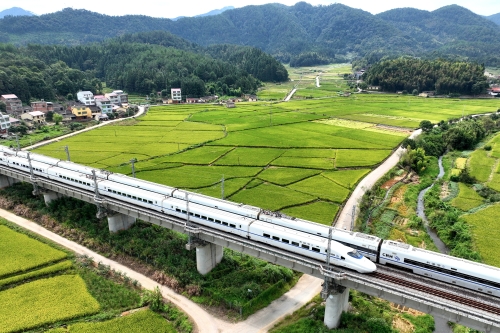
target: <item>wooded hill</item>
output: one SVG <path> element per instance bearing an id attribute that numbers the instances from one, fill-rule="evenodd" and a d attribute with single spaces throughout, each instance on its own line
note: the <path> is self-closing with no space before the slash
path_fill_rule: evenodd
<path id="1" fill-rule="evenodd" d="M 233 9 L 214 16 L 183 18 L 175 21 L 168 19 L 134 16 L 113 17 L 82 10 L 66 9 L 55 13 L 31 17 L 7 17 L 0 20 L 0 41 L 19 44 L 38 43 L 74 45 L 97 41 L 127 33 L 160 30 L 167 31 L 203 46 L 224 43 L 254 46 L 266 51 L 284 62 L 296 61 L 303 62 L 305 58 L 296 59 L 300 54 L 317 52 L 319 60 L 326 57 L 331 61 L 339 61 L 376 52 L 386 55 L 442 56 L 467 57 L 472 60 L 489 65 L 500 65 L 500 27 L 491 21 L 457 5 L 447 6 L 431 12 L 408 8 L 392 10 L 376 15 L 340 4 L 324 6 L 312 6 L 304 2 L 300 2 L 293 6 L 270 4 Z"/>
<path id="2" fill-rule="evenodd" d="M 52 100 L 57 96 L 62 97 L 73 96 L 79 90 L 89 90 L 96 93 L 102 89 L 101 81 L 106 82 L 107 86 L 133 93 L 147 94 L 178 87 L 189 97 L 199 97 L 211 94 L 239 96 L 244 93 L 255 93 L 261 81 L 288 81 L 288 74 L 283 65 L 273 58 L 260 50 L 250 47 L 224 45 L 205 48 L 190 43 L 166 32 L 151 32 L 138 35 L 129 35 L 99 43 L 74 46 L 48 46 L 32 44 L 20 47 L 0 43 L 0 94 L 15 94 L 24 102 L 28 102 L 31 98 Z M 161 41 L 163 45 L 154 45 L 156 41 Z M 135 41 L 143 39 L 144 43 L 139 43 Z"/>
<path id="3" fill-rule="evenodd" d="M 425 60 L 406 57 L 402 57 L 397 59 L 382 61 L 370 67 L 368 71 L 364 73 L 363 78 L 369 84 L 379 86 L 385 91 L 393 92 L 405 90 L 411 94 L 414 90 L 418 93 L 424 91 L 435 91 L 440 94 L 446 94 L 453 93 L 477 95 L 484 91 L 489 85 L 484 74 L 485 69 L 483 65 L 465 62 L 453 62 L 440 59 L 436 60 Z"/>

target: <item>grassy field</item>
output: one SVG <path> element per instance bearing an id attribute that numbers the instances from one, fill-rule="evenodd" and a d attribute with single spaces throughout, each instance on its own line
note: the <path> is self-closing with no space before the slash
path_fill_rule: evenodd
<path id="1" fill-rule="evenodd" d="M 480 196 L 472 189 L 468 187 L 464 183 L 459 183 L 459 195 L 451 201 L 452 205 L 464 211 L 468 211 L 471 209 L 481 205 L 485 200 Z"/>
<path id="2" fill-rule="evenodd" d="M 474 237 L 474 243 L 480 253 L 484 263 L 498 267 L 500 267 L 500 259 L 496 250 L 500 247 L 500 240 L 498 236 L 500 233 L 500 224 L 498 220 L 498 217 L 500 213 L 500 204 L 496 204 L 472 214 L 464 215 L 463 218 L 466 222 L 472 226 L 472 230 Z"/>
<path id="3" fill-rule="evenodd" d="M 122 333 L 131 332 L 131 329 L 140 329 L 140 332 L 147 333 L 173 333 L 178 332 L 171 326 L 166 324 L 165 319 L 160 315 L 150 310 L 142 310 L 126 316 L 103 322 L 85 323 L 79 323 L 63 328 L 54 329 L 47 332 L 52 333 L 90 333 L 94 332 L 109 333 Z"/>
<path id="4" fill-rule="evenodd" d="M 65 252 L 58 250 L 24 235 L 18 233 L 5 226 L 0 225 L 0 252 L 2 256 L 0 268 L 0 279 L 26 272 L 33 269 L 45 266 L 49 266 L 53 263 L 61 260 L 67 258 L 67 254 Z"/>

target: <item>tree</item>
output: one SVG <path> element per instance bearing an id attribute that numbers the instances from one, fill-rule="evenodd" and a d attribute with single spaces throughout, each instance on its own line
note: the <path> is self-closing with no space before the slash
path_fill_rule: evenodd
<path id="1" fill-rule="evenodd" d="M 408 147 L 407 151 L 403 154 L 402 159 L 402 164 L 409 167 L 416 172 L 420 173 L 427 168 L 426 167 L 429 161 L 429 157 L 425 155 L 425 150 L 422 148 L 418 148 L 414 150 Z"/>
<path id="2" fill-rule="evenodd" d="M 54 121 L 56 125 L 60 125 L 58 124 L 63 120 L 63 116 L 57 113 L 53 114 L 53 121 Z"/>
<path id="3" fill-rule="evenodd" d="M 420 122 L 420 127 L 422 130 L 422 131 L 426 133 L 430 132 L 433 128 L 433 124 L 428 120 L 424 120 Z"/>
<path id="4" fill-rule="evenodd" d="M 0 101 L 0 112 L 6 112 L 6 104 L 2 101 Z"/>
<path id="5" fill-rule="evenodd" d="M 53 121 L 53 117 L 54 113 L 53 111 L 48 111 L 46 114 L 45 118 L 47 122 L 51 122 Z"/>

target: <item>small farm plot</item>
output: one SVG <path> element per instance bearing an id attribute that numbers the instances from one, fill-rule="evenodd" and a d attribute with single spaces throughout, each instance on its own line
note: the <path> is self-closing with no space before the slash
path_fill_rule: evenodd
<path id="1" fill-rule="evenodd" d="M 140 330 L 141 333 L 175 333 L 177 332 L 173 326 L 159 314 L 156 313 L 150 310 L 142 310 L 125 316 L 102 322 L 82 323 L 78 323 L 64 328 L 60 328 L 49 330 L 48 333 L 89 333 L 93 332 L 112 333 L 123 333 L 130 332 L 131 329 L 135 329 Z"/>
<path id="2" fill-rule="evenodd" d="M 192 166 L 188 165 L 182 167 L 151 171 L 144 171 L 137 174 L 139 178 L 166 185 L 183 188 L 197 188 L 211 186 L 220 182 L 224 176 L 225 179 L 247 177 L 253 177 L 263 169 L 255 167 L 234 167 L 212 166 Z"/>
<path id="3" fill-rule="evenodd" d="M 342 203 L 347 197 L 350 191 L 344 187 L 337 184 L 331 181 L 327 178 L 320 175 L 318 175 L 293 184 L 287 187 L 296 191 L 311 194 L 321 199 L 330 201 L 338 203 Z"/>
<path id="4" fill-rule="evenodd" d="M 224 197 L 224 199 L 232 195 L 246 187 L 252 180 L 252 178 L 231 178 L 233 179 L 224 180 L 224 183 L 221 181 L 213 185 L 208 187 L 200 188 L 196 189 L 195 192 L 210 196 L 216 198 L 220 198 Z M 257 186 L 258 184 L 249 187 Z"/>
<path id="5" fill-rule="evenodd" d="M 283 213 L 296 217 L 323 224 L 331 226 L 334 219 L 336 215 L 340 208 L 340 206 L 336 204 L 328 202 L 323 201 L 319 201 L 303 205 L 296 206 L 284 209 Z"/>
<path id="6" fill-rule="evenodd" d="M 2 253 L 0 260 L 0 278 L 17 274 L 48 265 L 66 258 L 67 254 L 64 252 L 53 248 L 45 244 L 35 240 L 27 236 L 14 231 L 5 226 L 0 225 L 0 253 Z"/>
<path id="7" fill-rule="evenodd" d="M 331 169 L 335 169 L 335 159 L 331 158 L 318 158 L 296 157 L 281 157 L 272 162 L 272 166 L 289 167 L 294 167 L 316 169 L 324 170 Z"/>
<path id="8" fill-rule="evenodd" d="M 263 180 L 277 185 L 288 185 L 313 176 L 318 174 L 322 171 L 316 170 L 305 169 L 299 168 L 290 168 L 274 167 L 265 169 L 257 177 Z"/>
<path id="9" fill-rule="evenodd" d="M 353 169 L 351 170 L 347 170 L 327 171 L 323 172 L 322 175 L 332 181 L 348 189 L 352 189 L 357 184 L 359 180 L 367 174 L 371 169 Z"/>
<path id="10" fill-rule="evenodd" d="M 458 183 L 459 187 L 459 193 L 457 197 L 452 200 L 452 205 L 464 211 L 467 211 L 480 205 L 484 202 L 483 198 L 472 189 L 468 187 L 462 183 Z"/>
<path id="11" fill-rule="evenodd" d="M 166 162 L 175 163 L 194 164 L 207 165 L 213 163 L 232 150 L 233 148 L 229 147 L 207 146 L 203 146 L 195 149 L 190 149 L 180 153 L 167 156 L 153 160 L 152 161 L 164 163 Z"/>
<path id="12" fill-rule="evenodd" d="M 252 148 L 238 147 L 228 153 L 217 160 L 214 164 L 217 165 L 233 165 L 240 166 L 238 165 L 249 166 L 265 166 L 269 164 L 285 152 L 281 149 L 274 149 L 270 148 L 266 149 L 262 148 Z"/>
<path id="13" fill-rule="evenodd" d="M 78 275 L 62 275 L 51 278 L 38 280 L 13 288 L 0 292 L 0 324 L 0 332 L 13 332 L 27 330 L 41 325 L 69 319 L 81 317 L 99 312 L 99 304 L 88 292 L 84 282 Z"/>
<path id="14" fill-rule="evenodd" d="M 361 149 L 338 149 L 337 152 L 337 156 L 335 166 L 339 168 L 351 167 L 355 167 L 372 166 L 378 164 L 388 157 L 392 152 L 391 150 Z"/>
<path id="15" fill-rule="evenodd" d="M 492 170 L 497 160 L 488 156 L 488 152 L 482 149 L 478 149 L 470 155 L 469 162 L 469 168 L 470 174 L 478 180 L 483 183 L 488 181 L 492 172 L 496 170 Z"/>
<path id="16" fill-rule="evenodd" d="M 485 263 L 493 266 L 500 267 L 500 258 L 498 255 L 498 250 L 500 247 L 500 239 L 498 236 L 500 233 L 500 224 L 498 217 L 500 213 L 500 205 L 497 204 L 478 211 L 472 214 L 469 214 L 462 217 L 468 224 L 472 226 L 472 230 L 474 243 L 480 253 L 482 258 Z"/>
<path id="17" fill-rule="evenodd" d="M 317 197 L 304 193 L 298 192 L 288 188 L 265 183 L 250 189 L 243 190 L 230 197 L 229 199 L 235 202 L 242 202 L 269 210 L 276 211 L 289 207 L 311 202 L 317 199 Z"/>

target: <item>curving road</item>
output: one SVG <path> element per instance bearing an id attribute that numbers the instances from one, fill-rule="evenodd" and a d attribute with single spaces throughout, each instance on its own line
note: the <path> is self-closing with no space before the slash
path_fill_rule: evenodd
<path id="1" fill-rule="evenodd" d="M 370 172 L 367 176 L 360 181 L 354 190 L 344 206 L 335 225 L 336 228 L 348 230 L 352 230 L 353 226 L 352 221 L 356 219 L 352 217 L 353 206 L 356 206 L 355 215 L 359 214 L 359 203 L 366 191 L 372 188 L 375 183 L 399 162 L 399 160 L 405 149 L 399 147 L 378 167 Z M 421 128 L 413 132 L 408 138 L 414 139 L 422 133 Z"/>

